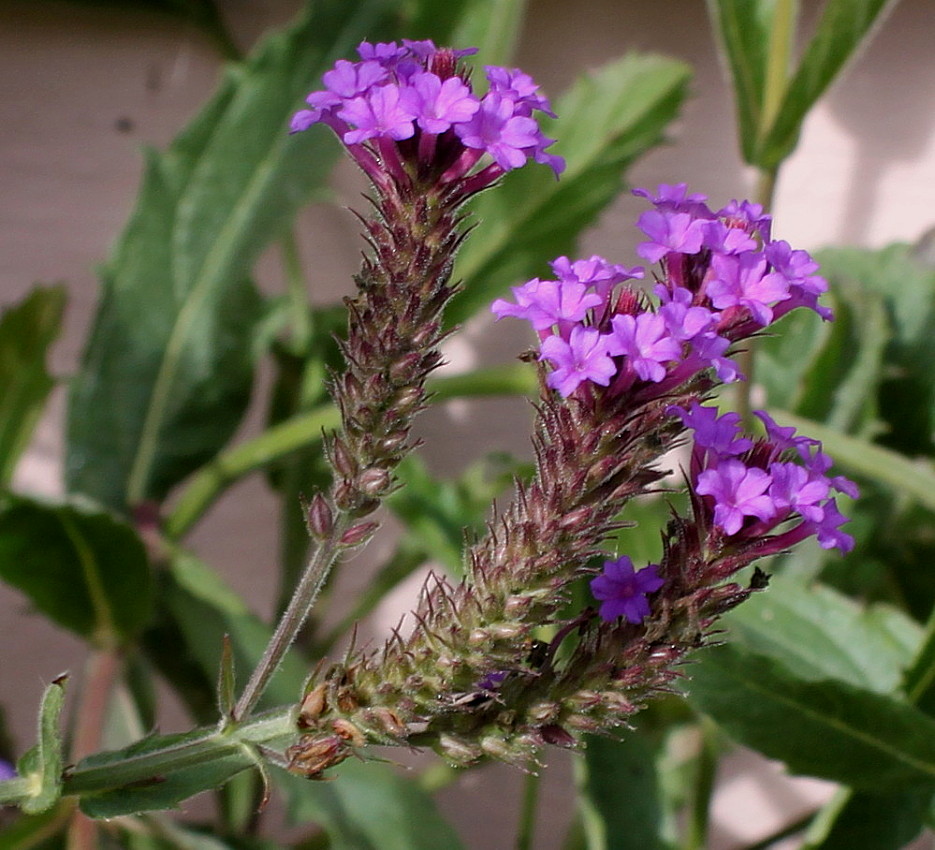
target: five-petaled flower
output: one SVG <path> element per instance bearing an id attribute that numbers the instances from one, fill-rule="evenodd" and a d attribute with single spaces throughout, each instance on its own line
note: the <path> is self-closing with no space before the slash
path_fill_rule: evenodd
<path id="1" fill-rule="evenodd" d="M 601 602 L 599 613 L 602 619 L 609 622 L 622 616 L 631 624 L 640 624 L 650 613 L 650 606 L 647 596 L 661 588 L 665 581 L 657 573 L 657 565 L 651 564 L 639 570 L 635 570 L 632 560 L 624 554 L 616 560 L 604 562 L 604 572 L 590 582 L 592 594 Z"/>

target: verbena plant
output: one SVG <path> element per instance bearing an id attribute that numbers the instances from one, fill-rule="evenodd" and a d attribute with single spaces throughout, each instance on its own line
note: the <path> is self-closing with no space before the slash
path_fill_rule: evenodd
<path id="1" fill-rule="evenodd" d="M 772 233 L 771 192 L 807 113 L 884 12 L 884 3 L 830 0 L 797 62 L 791 62 L 794 2 L 710 2 L 711 15 L 736 92 L 741 150 L 761 176 L 756 202 L 708 200 L 677 183 L 642 191 L 640 269 L 601 257 L 571 259 L 578 235 L 618 194 L 627 165 L 660 139 L 684 97 L 688 68 L 660 57 L 630 55 L 583 78 L 554 104 L 507 59 L 524 10 L 520 3 L 410 3 L 313 3 L 296 23 L 232 66 L 217 94 L 165 154 L 150 153 L 139 204 L 102 275 L 103 299 L 69 397 L 66 501 L 49 504 L 8 490 L 12 474 L 53 382 L 44 364 L 64 307 L 61 289 L 43 288 L 5 312 L 0 327 L 0 463 L 6 488 L 0 519 L 0 575 L 51 620 L 88 640 L 89 662 L 66 738 L 59 731 L 67 677 L 50 684 L 41 702 L 37 743 L 15 762 L 8 752 L 0 799 L 22 810 L 0 835 L 3 847 L 275 847 L 262 830 L 266 798 L 282 793 L 294 822 L 310 825 L 295 847 L 456 848 L 460 842 L 428 796 L 452 771 L 405 777 L 388 765 L 395 747 L 433 748 L 453 768 L 505 760 L 529 775 L 515 846 L 533 847 L 537 775 L 553 746 L 576 750 L 577 813 L 566 848 L 699 847 L 705 843 L 711 788 L 725 734 L 801 772 L 841 783 L 831 803 L 757 846 L 803 831 L 808 848 L 901 848 L 930 821 L 935 774 L 935 628 L 931 569 L 935 384 L 930 363 L 935 272 L 912 247 L 827 251 L 819 264 Z M 283 558 L 277 622 L 266 625 L 185 544 L 186 536 L 227 486 L 261 469 L 282 499 Z M 410 424 L 424 407 L 450 398 L 519 393 L 535 398 L 534 469 L 510 462 L 494 477 L 472 467 L 455 481 L 436 481 L 417 459 Z M 368 177 L 372 195 L 359 213 L 367 248 L 355 295 L 341 308 L 312 308 L 290 228 L 295 211 L 325 185 L 336 154 L 329 129 Z M 496 316 L 529 320 L 539 343 L 519 364 L 435 378 L 441 341 L 490 303 Z M 335 568 L 374 534 L 383 505 L 403 522 L 402 538 L 367 590 L 328 632 L 310 612 L 341 603 L 328 593 Z M 375 650 L 332 651 L 399 581 L 429 562 L 435 567 L 406 626 Z M 260 356 L 277 368 L 268 426 L 257 437 L 226 447 L 244 414 Z M 197 727 L 187 734 L 133 739 L 127 730 L 153 728 L 152 676 L 173 687 Z M 281 241 L 288 288 L 279 298 L 260 296 L 250 276 L 255 259 L 272 240 Z M 219 797 L 217 822 L 184 826 L 158 813 L 209 789 Z M 765 388 L 770 412 L 749 410 L 750 380 Z M 672 739 L 689 727 L 698 733 L 695 751 L 675 750 Z M 832 468 L 825 446 L 861 487 Z"/>

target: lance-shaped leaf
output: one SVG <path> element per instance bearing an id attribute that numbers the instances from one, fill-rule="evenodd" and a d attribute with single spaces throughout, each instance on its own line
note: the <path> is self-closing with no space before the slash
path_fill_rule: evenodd
<path id="1" fill-rule="evenodd" d="M 66 297 L 63 287 L 37 288 L 19 304 L 6 309 L 0 318 L 0 487 L 8 486 L 19 458 L 32 435 L 36 423 L 54 383 L 46 368 L 46 358 L 49 347 L 59 333 Z"/>
<path id="2" fill-rule="evenodd" d="M 542 121 L 544 134 L 560 140 L 553 150 L 567 158 L 567 168 L 558 181 L 548 168 L 531 165 L 510 173 L 496 190 L 484 193 L 473 207 L 477 228 L 459 254 L 455 272 L 466 284 L 447 312 L 449 322 L 462 322 L 505 291 L 505 287 L 546 271 L 545 262 L 574 249 L 578 236 L 621 191 L 623 171 L 637 158 L 662 140 L 664 129 L 676 115 L 685 94 L 690 69 L 682 63 L 656 56 L 631 54 L 583 78 L 554 105 L 559 119 Z"/>
<path id="3" fill-rule="evenodd" d="M 770 757 L 784 761 L 792 772 L 817 776 L 878 794 L 924 788 L 935 789 L 935 720 L 914 707 L 889 696 L 865 690 L 839 680 L 804 681 L 775 660 L 732 644 L 702 653 L 698 664 L 692 669 L 689 699 L 695 707 L 714 718 L 734 739 Z"/>
<path id="4" fill-rule="evenodd" d="M 829 0 L 825 4 L 817 29 L 807 46 L 797 69 L 785 88 L 785 93 L 774 120 L 758 147 L 755 164 L 768 169 L 778 166 L 795 148 L 806 115 L 871 35 L 872 30 L 895 5 L 898 0 Z"/>
<path id="5" fill-rule="evenodd" d="M 315 2 L 288 31 L 267 38 L 246 62 L 230 66 L 217 93 L 165 154 L 149 153 L 139 203 L 103 274 L 103 298 L 71 397 L 68 428 L 67 485 L 119 510 L 149 499 L 161 500 L 173 485 L 216 453 L 238 425 L 249 395 L 252 378 L 251 336 L 259 311 L 258 295 L 248 276 L 257 255 L 326 176 L 338 149 L 326 132 L 288 136 L 288 117 L 335 59 L 351 54 L 357 41 L 382 33 L 387 0 Z"/>
<path id="6" fill-rule="evenodd" d="M 23 592 L 33 606 L 58 624 L 102 646 L 112 646 L 132 639 L 144 626 L 151 614 L 152 596 L 149 564 L 144 546 L 132 527 L 101 508 L 85 503 L 53 505 L 16 497 L 0 514 L 0 578 Z"/>
<path id="7" fill-rule="evenodd" d="M 724 65 L 729 72 L 733 86 L 741 146 L 745 160 L 751 163 L 755 162 L 757 136 L 762 123 L 770 57 L 770 44 L 776 21 L 777 0 L 708 0 L 708 9 Z"/>

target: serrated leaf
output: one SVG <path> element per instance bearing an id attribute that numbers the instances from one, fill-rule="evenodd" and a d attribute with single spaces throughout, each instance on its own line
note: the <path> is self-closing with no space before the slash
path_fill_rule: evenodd
<path id="1" fill-rule="evenodd" d="M 165 154 L 150 153 L 138 207 L 103 274 L 104 295 L 84 357 L 84 367 L 71 393 L 68 428 L 67 486 L 121 510 L 149 499 L 161 500 L 173 485 L 216 453 L 239 425 L 252 383 L 251 338 L 260 302 L 248 275 L 259 253 L 315 187 L 322 185 L 338 150 L 325 131 L 288 136 L 288 116 L 336 58 L 350 54 L 356 42 L 382 32 L 388 0 L 327 0 L 312 4 L 293 27 L 266 39 L 247 61 L 230 67 L 216 95 Z"/>
<path id="2" fill-rule="evenodd" d="M 48 349 L 59 333 L 67 294 L 62 286 L 35 289 L 21 302 L 4 310 L 0 320 L 0 487 L 8 486 L 19 458 L 29 441 L 49 393 L 55 382 L 46 369 Z"/>
<path id="3" fill-rule="evenodd" d="M 453 828 L 442 817 L 430 796 L 412 780 L 400 776 L 387 765 L 372 762 L 364 763 L 350 760 L 334 769 L 335 779 L 331 782 L 311 782 L 281 771 L 274 773 L 277 782 L 287 796 L 290 820 L 297 823 L 316 822 L 322 826 L 331 840 L 331 850 L 460 850 L 462 844 Z"/>
<path id="4" fill-rule="evenodd" d="M 40 705 L 37 744 L 18 764 L 18 772 L 21 777 L 29 779 L 32 785 L 32 794 L 20 804 L 22 811 L 29 815 L 39 814 L 52 808 L 61 796 L 63 761 L 60 719 L 64 701 L 65 683 L 68 676 L 61 676 L 46 688 Z"/>
<path id="5" fill-rule="evenodd" d="M 877 693 L 890 693 L 896 691 L 921 642 L 922 632 L 916 623 L 894 608 L 885 605 L 863 606 L 821 583 L 806 584 L 780 576 L 772 580 L 767 590 L 755 595 L 724 618 L 731 640 L 752 652 L 768 656 L 780 662 L 793 674 L 806 682 L 834 678 Z"/>
<path id="6" fill-rule="evenodd" d="M 874 26 L 880 22 L 887 11 L 895 6 L 897 0 L 827 0 L 815 32 L 808 44 L 795 72 L 785 89 L 785 93 L 774 120 L 757 151 L 754 164 L 766 169 L 774 168 L 788 156 L 796 146 L 803 121 L 810 110 L 868 39 Z"/>
<path id="7" fill-rule="evenodd" d="M 464 288 L 446 313 L 450 324 L 463 322 L 511 285 L 545 270 L 546 261 L 573 250 L 579 235 L 621 191 L 623 172 L 633 161 L 662 140 L 664 130 L 677 113 L 685 94 L 690 69 L 682 63 L 656 56 L 631 54 L 579 80 L 554 106 L 558 120 L 542 120 L 544 134 L 560 140 L 553 150 L 567 158 L 567 169 L 557 182 L 549 169 L 534 164 L 510 173 L 497 190 L 483 193 L 472 208 L 477 227 L 458 256 L 454 277 L 464 280 Z"/>
<path id="8" fill-rule="evenodd" d="M 734 739 L 770 757 L 784 761 L 792 772 L 816 776 L 876 793 L 893 793 L 910 789 L 935 788 L 935 721 L 914 707 L 883 694 L 871 692 L 838 680 L 804 681 L 775 660 L 730 644 L 699 654 L 692 670 L 688 697 L 692 705 L 718 722 Z"/>
<path id="9" fill-rule="evenodd" d="M 101 645 L 111 645 L 132 640 L 145 625 L 151 614 L 152 594 L 149 563 L 144 545 L 132 527 L 101 508 L 85 502 L 49 504 L 22 498 L 12 498 L 0 515 L 0 578 L 23 592 L 34 606 L 59 625 Z"/>

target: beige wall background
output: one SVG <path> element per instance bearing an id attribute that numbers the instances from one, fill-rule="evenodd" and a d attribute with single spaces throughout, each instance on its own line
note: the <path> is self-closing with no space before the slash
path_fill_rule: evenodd
<path id="1" fill-rule="evenodd" d="M 143 145 L 164 146 L 214 88 L 221 62 L 204 35 L 169 18 L 132 9 L 90 7 L 52 0 L 0 0 L 0 303 L 16 301 L 37 281 L 66 281 L 71 296 L 65 332 L 53 355 L 55 372 L 66 378 L 75 366 L 98 292 L 94 270 L 119 232 L 135 200 Z M 883 245 L 891 241 L 913 241 L 935 224 L 935 8 L 930 0 L 902 0 L 863 55 L 808 120 L 799 147 L 783 172 L 776 201 L 774 234 L 811 250 L 829 244 Z M 634 48 L 683 58 L 696 69 L 692 97 L 674 131 L 673 143 L 642 160 L 629 175 L 635 186 L 684 181 L 720 202 L 752 192 L 752 178 L 736 153 L 732 106 L 721 76 L 702 0 L 532 0 L 517 62 L 555 96 L 578 74 Z M 31 614 L 17 593 L 0 586 L 0 694 L 21 747 L 31 742 L 35 708 L 43 685 L 64 669 L 81 670 L 83 653 L 79 643 Z M 250 480 L 214 509 L 193 543 L 265 615 L 272 605 L 276 522 L 274 505 L 259 480 Z M 820 782 L 783 780 L 778 769 L 741 752 L 733 757 L 717 798 L 712 848 L 727 849 L 766 833 L 828 790 Z M 492 448 L 526 452 L 527 407 L 520 401 L 498 401 L 477 405 L 455 404 L 430 412 L 421 424 L 430 463 L 439 471 L 455 470 Z M 509 847 L 515 822 L 513 807 L 492 804 L 517 791 L 521 777 L 511 770 L 493 768 L 469 773 L 442 801 L 465 827 L 472 849 Z M 352 216 L 333 209 L 309 209 L 301 215 L 304 260 L 315 270 L 312 298 L 329 302 L 348 290 L 360 249 Z M 18 475 L 18 487 L 36 493 L 60 493 L 62 393 L 58 391 Z M 515 330 L 483 320 L 471 325 L 448 349 L 453 368 L 506 360 L 524 347 Z M 602 252 L 617 262 L 634 263 L 636 201 L 625 194 L 586 237 L 581 253 Z M 299 0 L 223 0 L 221 10 L 239 45 L 246 48 L 265 30 L 288 21 Z M 560 827 L 568 818 L 568 760 L 553 756 L 546 786 L 550 795 L 537 847 L 558 847 Z M 351 167 L 340 168 L 335 188 L 342 203 L 354 205 L 360 186 Z M 360 561 L 342 577 L 347 594 L 366 581 L 367 563 Z M 277 262 L 271 255 L 261 262 L 261 277 L 269 287 L 277 284 Z M 395 604 L 406 608 L 416 591 L 411 583 L 396 595 Z M 398 615 L 388 608 L 370 625 L 377 632 Z M 164 729 L 184 723 L 169 707 Z"/>

